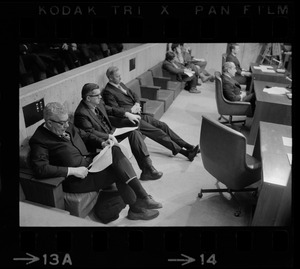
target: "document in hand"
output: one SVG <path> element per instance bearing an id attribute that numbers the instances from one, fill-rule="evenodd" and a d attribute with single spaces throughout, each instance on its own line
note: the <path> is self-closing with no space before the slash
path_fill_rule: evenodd
<path id="1" fill-rule="evenodd" d="M 194 73 L 193 71 L 189 71 L 185 70 L 184 73 L 190 77 L 192 77 Z"/>
<path id="2" fill-rule="evenodd" d="M 108 166 L 112 164 L 112 146 L 107 146 L 99 152 L 94 158 L 92 163 L 90 164 L 88 168 L 90 173 L 93 173 L 101 171 L 108 167 Z M 127 149 L 126 148 L 126 147 L 121 144 L 117 144 L 116 146 L 120 147 L 121 150 L 126 157 L 129 158 L 129 154 Z"/>
<path id="3" fill-rule="evenodd" d="M 89 172 L 92 173 L 98 172 L 103 170 L 112 164 L 112 146 L 107 146 L 99 152 L 99 154 L 94 157 L 93 161 L 90 165 L 89 168 Z"/>

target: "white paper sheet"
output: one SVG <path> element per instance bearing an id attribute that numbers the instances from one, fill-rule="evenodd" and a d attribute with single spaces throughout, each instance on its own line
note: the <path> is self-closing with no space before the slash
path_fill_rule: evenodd
<path id="1" fill-rule="evenodd" d="M 100 153 L 95 156 L 92 163 L 90 165 L 89 172 L 92 173 L 98 172 L 103 170 L 112 164 L 112 150 L 111 146 L 106 146 L 105 148 L 100 151 Z"/>
<path id="2" fill-rule="evenodd" d="M 261 68 L 262 72 L 269 73 L 276 73 L 276 71 L 274 70 L 266 69 L 262 69 Z"/>
<path id="3" fill-rule="evenodd" d="M 272 87 L 268 88 L 264 88 L 263 91 L 268 93 L 271 94 L 280 94 L 278 95 L 287 94 L 285 93 L 289 92 L 286 88 L 282 87 Z"/>
<path id="4" fill-rule="evenodd" d="M 288 153 L 287 154 L 287 155 L 290 165 L 292 165 L 292 154 Z"/>
<path id="5" fill-rule="evenodd" d="M 292 147 L 292 138 L 286 137 L 282 137 L 284 147 L 285 146 Z"/>
<path id="6" fill-rule="evenodd" d="M 138 126 L 134 127 L 130 127 L 116 128 L 113 134 L 115 136 L 116 136 L 132 131 L 138 128 Z"/>
<path id="7" fill-rule="evenodd" d="M 190 77 L 192 77 L 194 73 L 193 71 L 184 71 L 184 73 Z"/>

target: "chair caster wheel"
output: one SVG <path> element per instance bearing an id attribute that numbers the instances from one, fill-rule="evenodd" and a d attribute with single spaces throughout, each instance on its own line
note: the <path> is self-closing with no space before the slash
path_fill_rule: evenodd
<path id="1" fill-rule="evenodd" d="M 198 192 L 198 197 L 201 198 L 203 197 L 203 195 L 201 191 L 199 194 Z"/>

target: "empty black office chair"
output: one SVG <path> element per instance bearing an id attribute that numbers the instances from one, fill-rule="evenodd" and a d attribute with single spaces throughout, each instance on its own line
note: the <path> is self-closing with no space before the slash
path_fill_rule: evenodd
<path id="1" fill-rule="evenodd" d="M 241 123 L 245 124 L 246 120 L 247 119 L 233 121 L 233 116 L 251 116 L 252 114 L 251 102 L 243 102 L 241 101 L 237 102 L 226 100 L 223 94 L 223 88 L 221 76 L 220 72 L 215 72 L 215 93 L 217 108 L 218 112 L 220 116 L 218 120 L 224 119 L 225 121 L 220 123 L 229 124 L 237 123 Z M 226 117 L 224 116 L 228 116 L 228 120 Z"/>
<path id="2" fill-rule="evenodd" d="M 239 205 L 238 209 L 235 213 L 235 216 L 239 216 L 241 212 L 241 209 L 238 201 L 234 195 L 235 192 L 239 192 L 252 191 L 255 195 L 258 188 L 244 188 L 262 179 L 261 178 L 261 162 L 252 156 L 248 155 L 246 152 L 246 139 L 244 135 L 237 131 L 205 116 L 202 116 L 202 121 L 200 139 L 200 145 L 202 161 L 205 169 L 213 176 L 217 179 L 217 181 L 222 183 L 228 188 L 222 189 L 218 188 L 214 189 L 201 189 L 198 195 L 200 199 L 203 195 L 203 193 L 218 192 L 228 192 Z"/>

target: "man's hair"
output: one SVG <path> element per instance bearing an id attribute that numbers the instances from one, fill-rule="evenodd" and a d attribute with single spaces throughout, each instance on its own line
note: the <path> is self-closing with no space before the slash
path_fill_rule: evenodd
<path id="1" fill-rule="evenodd" d="M 181 45 L 178 43 L 172 43 L 171 48 L 172 52 L 173 51 L 178 47 Z"/>
<path id="2" fill-rule="evenodd" d="M 68 113 L 68 112 L 67 108 L 63 105 L 57 102 L 51 102 L 46 105 L 43 112 L 44 119 L 45 121 L 49 119 L 54 115 L 64 115 Z"/>
<path id="3" fill-rule="evenodd" d="M 229 51 L 232 52 L 233 49 L 236 49 L 234 48 L 240 45 L 237 43 L 230 43 L 229 47 Z"/>
<path id="4" fill-rule="evenodd" d="M 228 72 L 228 68 L 229 69 L 235 66 L 233 62 L 226 62 L 223 64 L 222 71 L 224 73 Z"/>
<path id="5" fill-rule="evenodd" d="M 169 50 L 166 54 L 165 59 L 169 61 L 174 59 L 175 57 L 175 56 L 174 52 L 170 51 Z"/>
<path id="6" fill-rule="evenodd" d="M 87 95 L 88 95 L 95 89 L 99 89 L 99 85 L 94 83 L 86 83 L 83 87 L 81 93 L 81 95 L 82 99 L 86 99 Z"/>
<path id="7" fill-rule="evenodd" d="M 107 79 L 108 78 L 110 78 L 113 74 L 119 70 L 119 68 L 115 66 L 112 66 L 108 68 L 106 72 Z"/>

